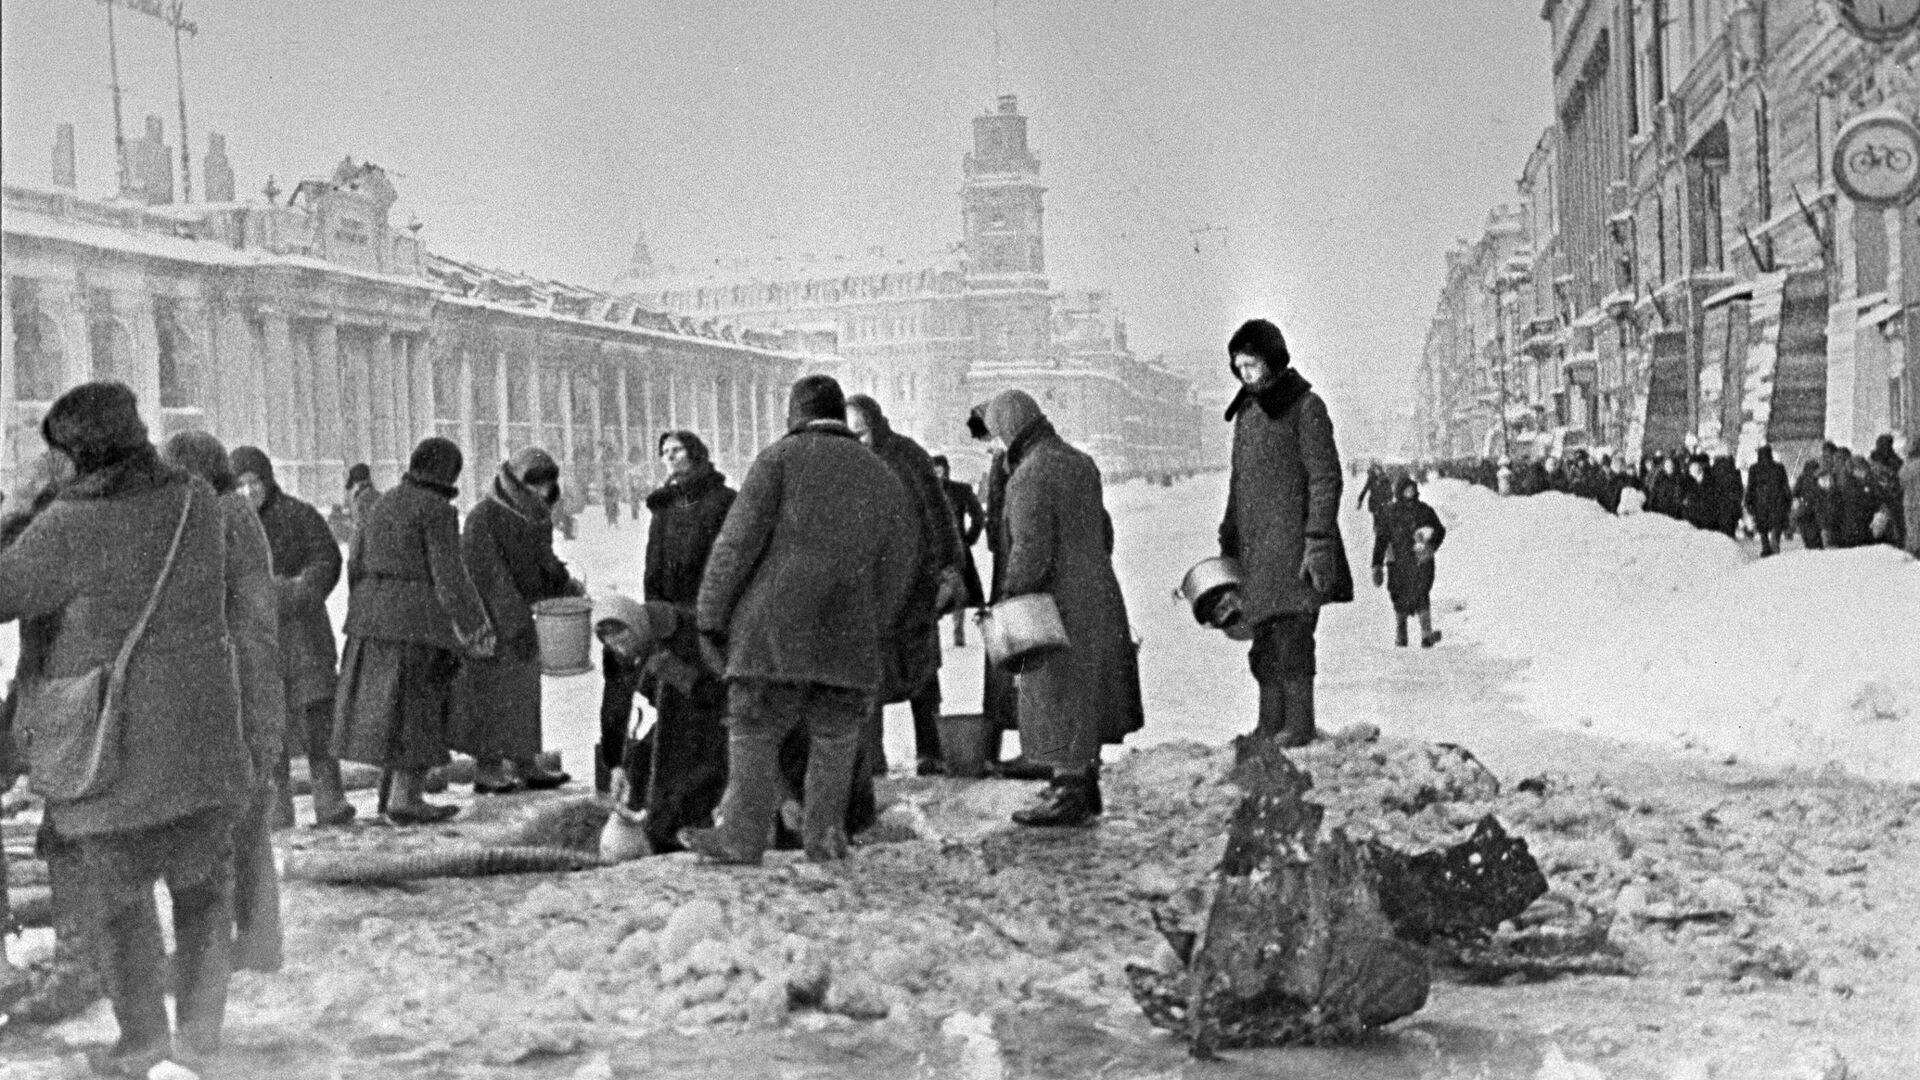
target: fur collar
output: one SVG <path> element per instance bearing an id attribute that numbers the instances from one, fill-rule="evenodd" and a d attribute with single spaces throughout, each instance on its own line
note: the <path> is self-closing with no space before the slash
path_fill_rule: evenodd
<path id="1" fill-rule="evenodd" d="M 457 496 L 458 492 L 456 486 L 438 483 L 410 471 L 402 477 L 402 484 L 417 487 L 440 496 L 450 501 Z"/>
<path id="2" fill-rule="evenodd" d="M 152 445 L 136 450 L 112 464 L 72 479 L 61 486 L 57 499 L 77 501 L 117 498 L 136 495 L 187 481 L 188 475 L 185 471 L 163 463 Z"/>
<path id="3" fill-rule="evenodd" d="M 1290 366 L 1265 389 L 1257 392 L 1243 385 L 1224 413 L 1225 421 L 1233 422 L 1249 403 L 1257 403 L 1269 418 L 1278 419 L 1296 404 L 1311 388 L 1311 383 Z"/>

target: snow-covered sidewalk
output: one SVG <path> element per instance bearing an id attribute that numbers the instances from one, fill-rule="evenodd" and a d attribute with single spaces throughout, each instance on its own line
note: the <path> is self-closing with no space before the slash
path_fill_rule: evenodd
<path id="1" fill-rule="evenodd" d="M 1507 499 L 1457 481 L 1439 480 L 1424 487 L 1451 530 L 1440 557 L 1434 607 L 1452 640 L 1476 642 L 1497 654 L 1527 661 L 1523 706 L 1547 723 L 1588 725 L 1597 733 L 1634 742 L 1680 741 L 1762 763 L 1819 767 L 1832 762 L 1864 778 L 1920 781 L 1920 563 L 1889 547 L 1795 552 L 1751 562 L 1731 540 L 1658 515 L 1613 518 L 1588 501 L 1557 494 Z"/>

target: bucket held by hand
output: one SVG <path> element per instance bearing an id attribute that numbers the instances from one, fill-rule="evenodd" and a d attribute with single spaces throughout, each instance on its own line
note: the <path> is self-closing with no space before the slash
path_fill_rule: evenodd
<path id="1" fill-rule="evenodd" d="M 980 621 L 988 655 L 993 663 L 1002 667 L 1069 647 L 1069 641 L 1056 605 L 1049 593 L 1032 593 L 1003 600 L 982 611 Z"/>
<path id="2" fill-rule="evenodd" d="M 550 676 L 571 676 L 591 671 L 590 649 L 593 638 L 591 627 L 592 602 L 578 597 L 563 597 L 539 601 L 531 605 L 543 674 Z"/>

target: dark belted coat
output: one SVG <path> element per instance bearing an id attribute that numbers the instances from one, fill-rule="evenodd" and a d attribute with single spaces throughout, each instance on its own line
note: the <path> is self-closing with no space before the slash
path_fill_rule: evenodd
<path id="1" fill-rule="evenodd" d="M 334 631 L 325 603 L 339 581 L 342 569 L 341 549 L 319 510 L 271 485 L 258 513 L 270 547 L 280 623 L 279 637 L 287 706 L 297 715 L 312 704 L 331 700 L 335 694 L 338 655 Z"/>

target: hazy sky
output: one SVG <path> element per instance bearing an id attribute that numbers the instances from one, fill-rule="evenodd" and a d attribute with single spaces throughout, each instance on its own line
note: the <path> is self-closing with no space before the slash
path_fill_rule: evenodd
<path id="1" fill-rule="evenodd" d="M 397 173 L 401 221 L 417 214 L 427 245 L 449 255 L 599 286 L 611 281 L 644 226 L 657 259 L 683 264 L 727 254 L 936 251 L 959 239 L 960 156 L 969 148 L 969 122 L 1000 91 L 1019 93 L 1047 184 L 1048 266 L 1056 286 L 1111 288 L 1128 314 L 1135 351 L 1216 350 L 1239 319 L 1269 314 L 1287 329 L 1301 367 L 1358 426 L 1384 402 L 1401 400 L 1454 238 L 1477 235 L 1490 206 L 1515 199 L 1513 183 L 1552 110 L 1545 26 L 1536 0 L 1223 0 L 1000 1 L 1001 65 L 994 79 L 994 0 L 678 1 L 187 0 L 201 33 L 185 47 L 196 182 L 207 130 L 224 132 L 243 192 L 324 172 L 349 152 Z M 46 184 L 54 123 L 77 124 L 82 191 L 105 194 L 113 176 L 104 7 L 97 0 L 4 0 L 4 172 L 9 181 Z M 171 38 L 157 21 L 121 11 L 118 36 L 129 136 L 154 112 L 177 141 Z"/>

